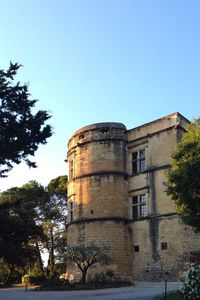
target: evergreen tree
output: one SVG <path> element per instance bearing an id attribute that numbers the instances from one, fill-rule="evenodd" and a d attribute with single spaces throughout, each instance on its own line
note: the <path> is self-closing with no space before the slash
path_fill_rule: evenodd
<path id="1" fill-rule="evenodd" d="M 59 176 L 51 181 L 46 189 L 35 181 L 31 181 L 25 184 L 21 187 L 14 187 L 0 194 L 0 260 L 4 262 L 7 267 L 8 278 L 11 278 L 13 271 L 20 267 L 31 270 L 35 265 L 41 275 L 44 271 L 42 259 L 42 251 L 47 250 L 49 257 L 48 268 L 50 276 L 54 276 L 56 269 L 56 259 L 58 252 L 57 248 L 66 244 L 66 231 L 67 209 L 67 176 Z"/>
<path id="2" fill-rule="evenodd" d="M 29 167 L 36 167 L 36 163 L 30 160 L 29 156 L 34 156 L 34 154 L 40 144 L 45 144 L 47 139 L 52 135 L 51 126 L 44 124 L 50 117 L 47 111 L 39 110 L 35 115 L 30 111 L 34 107 L 37 100 L 30 99 L 30 94 L 28 90 L 28 85 L 26 84 L 21 85 L 20 82 L 15 83 L 14 79 L 21 65 L 17 63 L 13 64 L 11 62 L 7 71 L 0 69 L 0 177 L 5 177 L 8 172 L 13 168 L 13 163 L 18 164 L 23 160 L 27 163 Z"/>
<path id="3" fill-rule="evenodd" d="M 59 247 L 63 244 L 64 240 L 66 241 L 66 231 L 68 211 L 67 206 L 67 176 L 58 176 L 50 181 L 48 185 L 46 190 L 48 194 L 48 201 L 43 201 L 40 206 L 40 210 L 42 225 L 46 239 L 45 240 L 44 246 L 48 252 L 49 256 L 48 263 L 48 268 L 51 276 L 53 276 L 56 271 L 56 259 Z"/>
<path id="4" fill-rule="evenodd" d="M 37 191 L 33 188 L 28 189 L 23 187 L 21 188 L 12 188 L 0 194 L 0 258 L 4 260 L 9 267 L 8 277 L 5 279 L 8 283 L 16 266 L 17 267 L 21 267 L 30 266 L 38 260 L 38 256 L 37 249 L 35 245 L 37 240 L 42 238 L 43 234 L 42 227 L 36 223 L 36 210 L 38 198 L 42 197 L 41 196 L 41 190 L 39 186 Z"/>

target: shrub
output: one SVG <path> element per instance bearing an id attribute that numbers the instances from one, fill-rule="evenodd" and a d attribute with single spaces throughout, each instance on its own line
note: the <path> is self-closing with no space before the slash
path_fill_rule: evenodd
<path id="1" fill-rule="evenodd" d="M 88 275 L 87 280 L 88 282 L 93 283 L 106 283 L 116 281 L 116 280 L 119 281 L 119 278 L 115 276 L 114 272 L 112 271 L 114 270 L 108 270 L 105 272 L 95 273 L 95 274 L 91 276 L 92 275 Z"/>
<path id="2" fill-rule="evenodd" d="M 26 284 L 27 285 L 37 285 L 45 281 L 46 280 L 45 277 L 40 275 L 40 276 L 33 275 L 29 275 L 27 274 L 23 276 L 22 279 L 22 283 Z"/>
<path id="3" fill-rule="evenodd" d="M 47 287 L 51 287 L 62 286 L 63 284 L 63 283 L 60 279 L 56 278 L 51 278 L 53 279 L 49 279 L 44 282 L 42 286 Z"/>
<path id="4" fill-rule="evenodd" d="M 200 299 L 200 265 L 195 265 L 193 264 L 188 270 L 185 274 L 185 280 L 182 287 L 182 292 L 184 296 L 185 299 L 190 300 L 195 300 Z"/>
<path id="5" fill-rule="evenodd" d="M 179 291 L 175 291 L 167 293 L 167 300 L 183 300 L 183 296 L 181 292 Z M 164 300 L 166 299 L 164 295 L 160 296 L 159 296 L 154 299 L 156 300 Z"/>
<path id="6" fill-rule="evenodd" d="M 122 278 L 116 275 L 115 274 L 112 270 L 108 270 L 104 273 L 105 272 L 95 273 L 93 276 L 89 275 L 87 279 L 87 284 L 92 286 L 95 288 L 112 287 L 127 286 L 132 285 L 132 282 L 129 280 L 125 278 Z"/>
<path id="7" fill-rule="evenodd" d="M 103 282 L 104 283 L 108 281 L 107 278 L 106 274 L 103 272 L 99 273 L 95 273 L 93 277 L 90 281 L 91 282 L 97 282 L 95 283 L 99 282 Z"/>

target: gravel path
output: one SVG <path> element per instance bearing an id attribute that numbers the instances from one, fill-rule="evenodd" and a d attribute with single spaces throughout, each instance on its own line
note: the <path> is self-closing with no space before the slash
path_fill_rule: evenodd
<path id="1" fill-rule="evenodd" d="M 164 292 L 164 282 L 155 283 L 139 282 L 135 286 L 119 288 L 115 288 L 95 290 L 73 291 L 54 291 L 46 292 L 36 291 L 32 289 L 28 289 L 26 292 L 24 288 L 18 288 L 0 289 L 0 300 L 95 300 L 93 299 L 102 300 L 150 300 L 154 297 Z M 168 285 L 168 290 L 172 290 L 180 288 L 180 283 L 174 282 L 169 282 Z"/>

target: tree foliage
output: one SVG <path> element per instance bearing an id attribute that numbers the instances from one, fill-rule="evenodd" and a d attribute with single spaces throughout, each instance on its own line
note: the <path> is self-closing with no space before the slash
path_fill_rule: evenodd
<path id="1" fill-rule="evenodd" d="M 56 267 L 56 258 L 58 250 L 57 249 L 62 245 L 64 240 L 66 241 L 66 231 L 68 211 L 67 208 L 67 176 L 59 176 L 51 180 L 46 189 L 48 197 L 47 201 L 43 201 L 39 209 L 41 216 L 41 224 L 43 228 L 43 231 L 45 235 L 44 246 L 48 252 L 49 256 L 48 265 L 48 269 L 50 273 L 50 276 L 54 276 L 55 271 Z"/>
<path id="2" fill-rule="evenodd" d="M 4 177 L 13 167 L 14 163 L 18 164 L 23 160 L 27 163 L 29 167 L 36 167 L 35 162 L 31 161 L 29 157 L 34 155 L 35 152 L 38 148 L 39 144 L 45 144 L 48 137 L 52 136 L 51 126 L 44 124 L 50 117 L 47 111 L 39 110 L 35 115 L 30 111 L 34 107 L 37 100 L 30 99 L 30 94 L 28 90 L 28 85 L 26 84 L 21 85 L 20 82 L 15 83 L 14 79 L 21 65 L 17 63 L 13 64 L 11 62 L 7 71 L 0 69 L 0 177 Z"/>
<path id="3" fill-rule="evenodd" d="M 175 202 L 177 209 L 178 214 L 182 217 L 183 222 L 194 227 L 196 231 L 200 231 L 200 119 L 197 119 L 192 123 L 188 126 L 188 130 L 183 136 L 181 143 L 177 147 L 176 151 L 173 156 L 172 166 L 167 175 L 167 181 L 166 183 L 168 196 L 169 194 Z"/>
<path id="4" fill-rule="evenodd" d="M 10 269 L 9 275 L 7 279 L 8 282 L 11 276 L 15 266 L 20 267 L 24 267 L 27 265 L 29 266 L 34 263 L 38 260 L 38 255 L 37 248 L 35 245 L 37 240 L 42 237 L 43 233 L 42 231 L 42 227 L 36 223 L 36 208 L 38 201 L 40 198 L 41 189 L 39 185 L 36 193 L 35 191 L 36 185 L 35 183 L 33 187 L 12 188 L 0 194 L 0 257 L 6 262 Z"/>
<path id="5" fill-rule="evenodd" d="M 85 283 L 86 282 L 86 278 L 88 269 L 93 265 L 97 263 L 104 264 L 105 264 L 109 263 L 110 259 L 107 253 L 109 249 L 109 247 L 103 246 L 98 246 L 94 243 L 91 243 L 87 245 L 79 244 L 81 245 L 67 246 L 66 246 L 60 249 L 60 254 L 61 258 L 65 261 L 70 261 L 75 263 L 82 273 L 81 283 Z"/>
<path id="6" fill-rule="evenodd" d="M 45 207 L 43 207 L 44 217 L 51 220 L 52 222 L 54 221 L 57 225 L 62 226 L 67 224 L 67 191 L 68 177 L 64 175 L 63 176 L 59 176 L 51 180 L 48 185 L 46 190 L 49 198 L 47 202 L 44 203 Z"/>
<path id="7" fill-rule="evenodd" d="M 63 198 L 66 203 L 67 199 L 67 191 L 68 177 L 65 175 L 61 175 L 63 176 L 59 176 L 51 180 L 49 184 L 48 185 L 48 191 L 50 195 L 56 196 L 60 198 Z"/>
<path id="8" fill-rule="evenodd" d="M 66 244 L 66 236 L 65 232 L 67 219 L 67 176 L 59 176 L 51 181 L 47 189 L 35 181 L 31 181 L 25 184 L 21 187 L 14 187 L 0 194 L 0 257 L 7 265 L 8 274 L 12 274 L 13 271 L 20 267 L 27 269 L 27 265 L 32 271 L 36 269 L 38 274 L 44 274 L 44 268 L 42 258 L 42 254 L 44 250 L 49 254 L 48 270 L 49 276 L 53 276 L 56 270 L 56 264 L 57 248 Z"/>

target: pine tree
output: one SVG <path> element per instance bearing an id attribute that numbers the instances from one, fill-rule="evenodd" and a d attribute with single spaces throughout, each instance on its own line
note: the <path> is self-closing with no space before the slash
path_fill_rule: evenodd
<path id="1" fill-rule="evenodd" d="M 52 135 L 51 126 L 44 124 L 50 117 L 47 111 L 40 110 L 34 115 L 31 110 L 34 107 L 37 100 L 33 99 L 30 99 L 30 94 L 28 90 L 28 85 L 26 84 L 21 85 L 20 82 L 15 83 L 14 79 L 21 65 L 17 63 L 13 64 L 11 62 L 7 71 L 0 69 L 0 177 L 5 177 L 9 171 L 13 168 L 13 164 L 19 164 L 23 159 L 29 167 L 36 167 L 36 163 L 30 160 L 28 156 L 34 156 L 34 154 L 40 144 L 45 144 L 47 139 Z"/>

